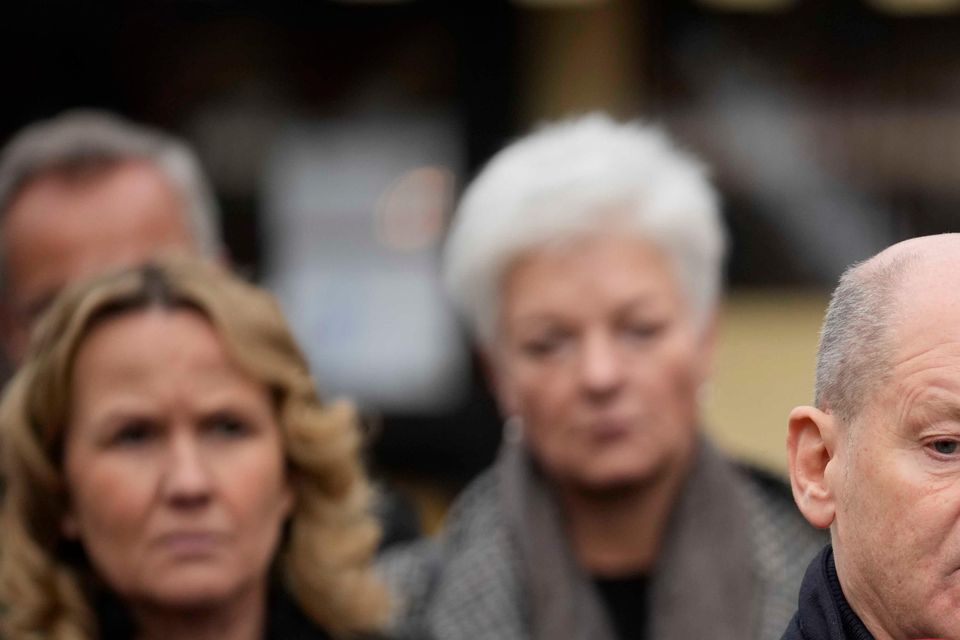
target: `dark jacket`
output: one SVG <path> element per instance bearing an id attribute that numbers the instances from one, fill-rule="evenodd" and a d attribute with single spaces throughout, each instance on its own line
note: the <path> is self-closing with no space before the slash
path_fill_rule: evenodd
<path id="1" fill-rule="evenodd" d="M 781 640 L 875 640 L 872 635 L 850 607 L 842 591 L 837 575 L 831 546 L 827 545 L 814 559 L 808 567 L 801 586 L 797 613 L 790 622 Z"/>
<path id="2" fill-rule="evenodd" d="M 273 585 L 270 590 L 267 608 L 267 616 L 264 640 L 329 640 L 330 636 L 310 620 L 285 589 Z M 125 608 L 115 596 L 107 595 L 100 598 L 97 608 L 102 640 L 129 640 L 136 637 L 136 630 Z"/>

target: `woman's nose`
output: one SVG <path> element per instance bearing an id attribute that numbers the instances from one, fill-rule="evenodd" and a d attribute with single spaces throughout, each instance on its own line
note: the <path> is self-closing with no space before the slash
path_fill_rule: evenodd
<path id="1" fill-rule="evenodd" d="M 623 377 L 623 365 L 620 352 L 613 337 L 605 334 L 594 334 L 586 337 L 583 343 L 580 360 L 580 372 L 581 384 L 586 391 L 592 394 L 606 394 L 617 389 L 622 381 Z"/>
<path id="2" fill-rule="evenodd" d="M 173 504 L 182 507 L 190 507 L 204 504 L 209 500 L 212 489 L 212 480 L 205 456 L 196 435 L 191 433 L 175 434 L 171 439 L 164 477 L 164 497 Z"/>

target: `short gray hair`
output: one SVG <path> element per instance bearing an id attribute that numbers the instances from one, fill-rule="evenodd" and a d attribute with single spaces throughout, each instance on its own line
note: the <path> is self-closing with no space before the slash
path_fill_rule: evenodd
<path id="1" fill-rule="evenodd" d="M 444 281 L 450 297 L 480 342 L 491 347 L 495 336 L 501 280 L 511 261 L 527 250 L 555 240 L 575 237 L 596 230 L 612 210 L 623 211 L 627 230 L 650 240 L 669 256 L 698 322 L 706 320 L 716 303 L 721 287 L 726 237 L 719 210 L 718 195 L 708 179 L 704 164 L 678 149 L 659 128 L 638 123 L 618 123 L 602 114 L 592 114 L 547 126 L 515 142 L 495 155 L 467 188 L 459 207 L 444 251 Z"/>
<path id="2" fill-rule="evenodd" d="M 178 192 L 185 204 L 186 224 L 202 256 L 211 257 L 218 255 L 222 250 L 219 213 L 213 193 L 205 178 L 195 155 L 185 143 L 163 132 L 135 124 L 109 112 L 83 109 L 67 111 L 53 118 L 29 125 L 12 138 L 0 153 L 0 218 L 5 216 L 20 190 L 30 181 L 45 174 L 137 160 L 148 161 L 162 172 Z M 0 274 L 4 271 L 0 253 Z"/>
<path id="3" fill-rule="evenodd" d="M 896 292 L 909 266 L 917 260 L 917 254 L 904 254 L 878 264 L 873 260 L 855 264 L 845 271 L 832 295 L 821 331 L 816 366 L 815 405 L 822 410 L 831 412 L 847 425 L 855 420 L 876 389 L 887 380 L 893 348 L 891 330 L 897 318 Z"/>

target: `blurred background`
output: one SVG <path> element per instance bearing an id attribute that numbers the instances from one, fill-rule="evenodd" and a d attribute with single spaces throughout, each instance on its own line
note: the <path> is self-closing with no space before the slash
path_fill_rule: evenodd
<path id="1" fill-rule="evenodd" d="M 734 454 L 782 471 L 786 416 L 792 406 L 810 401 L 816 335 L 828 293 L 844 266 L 908 236 L 956 230 L 960 200 L 960 0 L 554 0 L 269 2 L 253 0 L 35 0 L 5 4 L 0 19 L 0 61 L 5 88 L 0 106 L 0 143 L 25 124 L 72 106 L 101 106 L 181 135 L 195 146 L 218 192 L 227 243 L 237 266 L 278 293 L 328 395 L 351 395 L 370 417 L 371 461 L 390 477 L 443 499 L 490 462 L 500 439 L 500 423 L 475 358 L 442 298 L 436 272 L 440 244 L 459 190 L 493 152 L 540 121 L 597 109 L 661 123 L 714 169 L 732 240 L 720 349 L 705 425 Z"/>

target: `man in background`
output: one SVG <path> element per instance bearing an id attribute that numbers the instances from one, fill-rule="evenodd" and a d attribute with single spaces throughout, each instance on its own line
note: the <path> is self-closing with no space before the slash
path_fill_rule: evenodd
<path id="1" fill-rule="evenodd" d="M 846 272 L 833 295 L 822 330 L 817 362 L 815 405 L 795 408 L 789 419 L 788 452 L 795 501 L 810 523 L 830 530 L 832 543 L 810 565 L 801 588 L 798 611 L 783 637 L 787 640 L 908 640 L 920 638 L 960 638 L 960 233 L 912 239 L 898 244 Z"/>
<path id="2" fill-rule="evenodd" d="M 64 285 L 115 268 L 137 264 L 167 250 L 180 250 L 218 259 L 223 253 L 217 208 L 211 190 L 192 151 L 185 144 L 165 133 L 135 124 L 103 111 L 77 110 L 28 126 L 13 137 L 0 154 L 0 340 L 9 363 L 16 365 L 25 352 L 31 325 Z"/>

